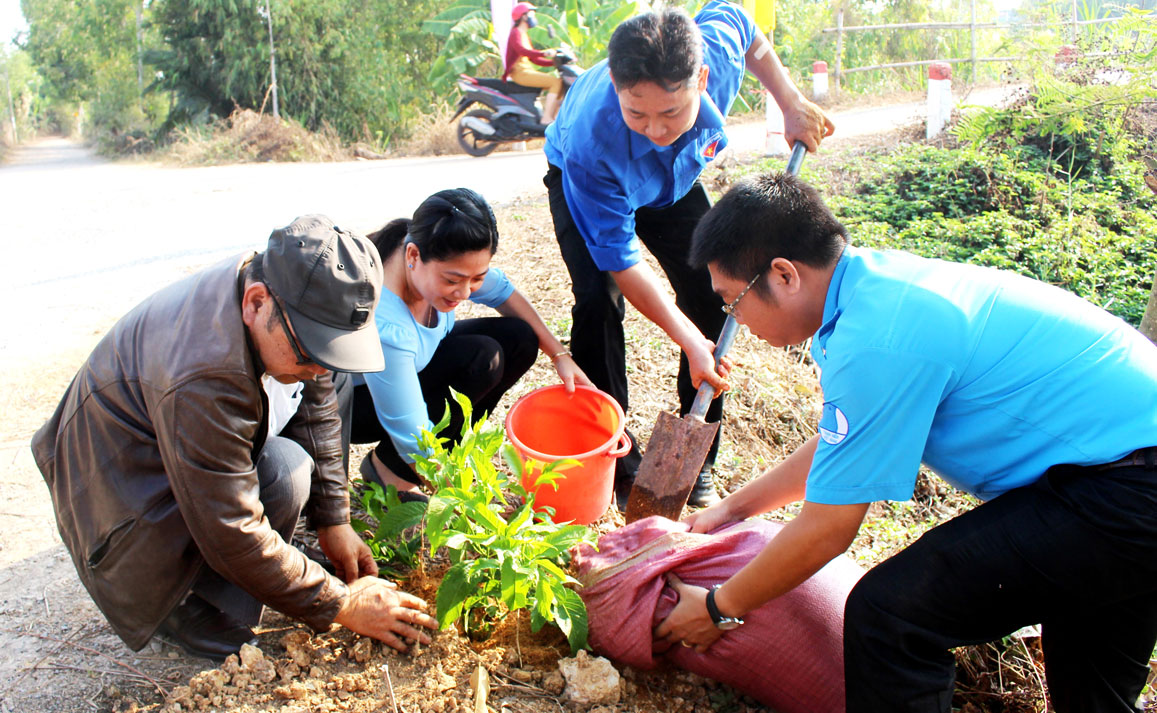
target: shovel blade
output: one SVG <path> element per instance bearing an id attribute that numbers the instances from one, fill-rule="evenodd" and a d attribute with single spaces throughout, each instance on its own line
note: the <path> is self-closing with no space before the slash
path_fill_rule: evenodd
<path id="1" fill-rule="evenodd" d="M 661 412 L 644 453 L 635 482 L 629 496 L 625 518 L 627 523 L 653 515 L 660 515 L 673 520 L 678 520 L 693 488 L 719 426 L 719 422 L 705 423 L 701 418 L 689 417 L 681 418 L 667 412 Z"/>

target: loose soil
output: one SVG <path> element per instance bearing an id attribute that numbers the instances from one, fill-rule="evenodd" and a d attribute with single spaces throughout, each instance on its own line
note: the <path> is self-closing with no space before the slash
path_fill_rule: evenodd
<path id="1" fill-rule="evenodd" d="M 0 455 L 5 460 L 0 531 L 0 713 L 76 713 L 82 711 L 195 711 L 305 713 L 398 711 L 408 713 L 451 713 L 476 710 L 469 680 L 480 665 L 489 673 L 489 711 L 564 711 L 557 661 L 570 654 L 562 636 L 550 627 L 531 635 L 526 618 L 507 617 L 489 640 L 475 643 L 453 631 L 438 632 L 431 645 L 404 655 L 338 627 L 320 635 L 276 613 L 268 611 L 259 630 L 260 648 L 218 667 L 155 641 L 140 652 L 131 652 L 114 636 L 80 584 L 53 526 L 52 508 L 27 447 L 32 433 L 48 417 L 79 364 L 118 315 L 108 315 L 49 362 L 0 372 L 0 407 L 5 415 Z M 781 459 L 813 433 L 821 402 L 815 370 L 804 348 L 773 349 L 742 332 L 732 351 L 734 366 L 721 451 L 715 467 L 716 485 L 730 492 Z M 545 197 L 538 195 L 496 207 L 503 239 L 495 264 L 505 269 L 558 335 L 569 334 L 571 294 L 555 241 Z M 961 651 L 961 688 L 975 693 L 956 702 L 970 712 L 1041 710 L 1043 685 L 1038 646 L 1030 636 L 1003 646 L 977 647 Z M 765 711 L 759 704 L 715 683 L 679 671 L 645 672 L 624 669 L 620 703 L 593 708 L 600 713 L 654 712 Z M 679 354 L 668 339 L 631 309 L 625 325 L 632 401 L 627 425 L 645 444 L 658 411 L 677 408 L 673 387 Z M 866 567 L 876 563 L 970 504 L 938 480 L 922 478 L 915 498 L 907 503 L 875 506 L 851 553 Z M 499 423 L 516 397 L 557 380 L 548 360 L 541 359 L 491 416 Z M 890 136 L 841 145 L 842 161 L 865 160 L 875 145 L 890 146 L 900 137 Z M 438 578 L 423 570 L 400 584 L 432 602 Z M 736 163 L 723 161 L 704 176 L 713 189 L 725 187 Z M 596 526 L 604 532 L 623 523 L 613 508 Z M 462 317 L 488 312 L 467 304 Z"/>

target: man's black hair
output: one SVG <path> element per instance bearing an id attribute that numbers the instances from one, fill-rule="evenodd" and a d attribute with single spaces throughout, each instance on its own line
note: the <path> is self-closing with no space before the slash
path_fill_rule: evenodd
<path id="1" fill-rule="evenodd" d="M 828 267 L 837 261 L 847 243 L 847 231 L 822 200 L 815 188 L 788 173 L 778 173 L 739 183 L 730 189 L 701 219 L 693 234 L 690 262 L 697 269 L 712 264 L 724 275 L 746 282 L 768 266 L 774 258 L 781 257 L 816 268 Z M 766 293 L 766 282 L 759 281 L 755 289 L 762 294 Z"/>
<path id="2" fill-rule="evenodd" d="M 608 60 L 610 72 L 617 90 L 630 88 L 641 82 L 650 81 L 671 92 L 693 84 L 697 80 L 702 63 L 702 41 L 699 29 L 690 16 L 680 8 L 669 7 L 633 17 L 621 23 L 615 30 L 608 45 Z"/>

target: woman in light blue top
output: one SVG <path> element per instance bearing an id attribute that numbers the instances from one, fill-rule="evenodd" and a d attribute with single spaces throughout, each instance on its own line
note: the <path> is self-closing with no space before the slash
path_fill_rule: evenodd
<path id="1" fill-rule="evenodd" d="M 365 375 L 365 384 L 355 388 L 351 416 L 352 443 L 380 442 L 361 464 L 362 478 L 396 487 L 404 500 L 424 498 L 412 465 L 419 431 L 432 428 L 444 413 L 451 388 L 470 397 L 476 415 L 492 411 L 504 393 L 532 366 L 539 348 L 549 355 L 562 382 L 572 391 L 575 384 L 591 384 L 532 306 L 502 271 L 489 265 L 498 245 L 498 231 L 493 212 L 485 199 L 471 189 L 459 188 L 438 192 L 425 200 L 410 219 L 396 219 L 368 237 L 376 244 L 384 262 L 384 282 L 375 316 L 386 364 L 384 371 Z M 494 308 L 502 316 L 455 321 L 454 308 L 465 299 Z M 462 414 L 455 403 L 451 408 L 453 419 L 442 435 L 456 438 L 461 432 Z"/>

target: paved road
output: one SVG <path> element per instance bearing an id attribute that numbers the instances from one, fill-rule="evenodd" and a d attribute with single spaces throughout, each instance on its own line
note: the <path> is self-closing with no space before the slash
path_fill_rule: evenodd
<path id="1" fill-rule="evenodd" d="M 483 159 L 461 156 L 315 164 L 263 164 L 200 168 L 174 168 L 145 163 L 109 163 L 95 158 L 83 148 L 62 139 L 47 139 L 19 149 L 10 163 L 0 167 L 0 245 L 6 258 L 0 262 L 0 368 L 37 362 L 75 341 L 76 334 L 106 329 L 112 316 L 122 314 L 147 295 L 193 268 L 239 251 L 262 248 L 270 230 L 308 211 L 326 213 L 344 226 L 360 232 L 370 231 L 392 218 L 409 214 L 426 195 L 449 186 L 467 186 L 479 191 L 497 206 L 521 196 L 541 196 L 545 162 L 541 151 L 495 154 Z M 838 131 L 828 144 L 922 120 L 922 103 L 835 113 Z M 740 153 L 763 151 L 765 129 L 757 123 L 729 127 L 733 149 Z M 996 89 L 973 101 L 992 103 L 1008 92 Z"/>

